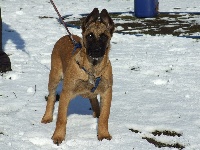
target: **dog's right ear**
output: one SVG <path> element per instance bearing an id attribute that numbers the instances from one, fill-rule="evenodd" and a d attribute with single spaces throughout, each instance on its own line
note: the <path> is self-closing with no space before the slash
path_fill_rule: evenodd
<path id="1" fill-rule="evenodd" d="M 82 25 L 82 31 L 84 32 L 87 27 L 93 22 L 97 21 L 97 20 L 99 17 L 99 12 L 98 8 L 94 8 L 93 10 L 86 18 L 83 22 Z"/>

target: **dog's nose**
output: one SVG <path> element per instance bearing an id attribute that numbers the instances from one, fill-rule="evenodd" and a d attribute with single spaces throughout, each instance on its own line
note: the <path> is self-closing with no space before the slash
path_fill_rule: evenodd
<path id="1" fill-rule="evenodd" d="M 96 47 L 95 52 L 100 52 L 101 48 L 97 48 Z"/>

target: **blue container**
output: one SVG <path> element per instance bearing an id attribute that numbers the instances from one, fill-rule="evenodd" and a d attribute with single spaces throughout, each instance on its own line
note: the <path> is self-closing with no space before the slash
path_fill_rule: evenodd
<path id="1" fill-rule="evenodd" d="M 159 3 L 158 0 L 134 0 L 134 8 L 135 16 L 139 18 L 145 18 L 152 17 L 156 17 L 158 14 Z"/>

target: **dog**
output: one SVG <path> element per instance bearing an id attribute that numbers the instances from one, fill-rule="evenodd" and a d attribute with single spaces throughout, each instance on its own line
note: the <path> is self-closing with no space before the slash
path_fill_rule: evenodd
<path id="1" fill-rule="evenodd" d="M 54 133 L 52 137 L 53 142 L 58 145 L 62 143 L 63 140 L 65 140 L 66 133 L 67 113 L 68 107 L 70 100 L 79 95 L 89 99 L 92 107 L 93 113 L 93 117 L 99 118 L 98 125 L 98 140 L 102 140 L 104 139 L 111 140 L 111 136 L 108 130 L 108 122 L 110 111 L 112 96 L 112 88 L 113 82 L 112 67 L 109 58 L 110 45 L 110 41 L 114 31 L 114 23 L 108 13 L 106 9 L 104 9 L 99 13 L 99 9 L 95 8 L 93 10 L 86 18 L 82 23 L 82 39 L 76 35 L 72 35 L 73 39 L 78 43 L 81 43 L 81 47 L 75 48 L 70 36 L 67 35 L 59 39 L 54 46 L 51 57 L 51 68 L 49 76 L 49 80 L 48 89 L 49 93 L 46 108 L 46 110 L 41 122 L 46 124 L 53 121 L 53 113 L 55 101 L 56 89 L 61 79 L 63 79 L 63 88 L 60 96 L 56 126 Z M 100 95 L 100 106 L 97 97 L 97 95 Z"/>

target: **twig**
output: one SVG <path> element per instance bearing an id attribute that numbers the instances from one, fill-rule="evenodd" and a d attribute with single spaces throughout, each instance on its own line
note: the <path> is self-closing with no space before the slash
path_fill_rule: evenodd
<path id="1" fill-rule="evenodd" d="M 17 99 L 17 97 L 15 93 L 14 91 L 13 93 Z"/>
<path id="2" fill-rule="evenodd" d="M 36 84 L 35 86 L 35 91 L 33 95 L 35 95 L 36 91 Z"/>

